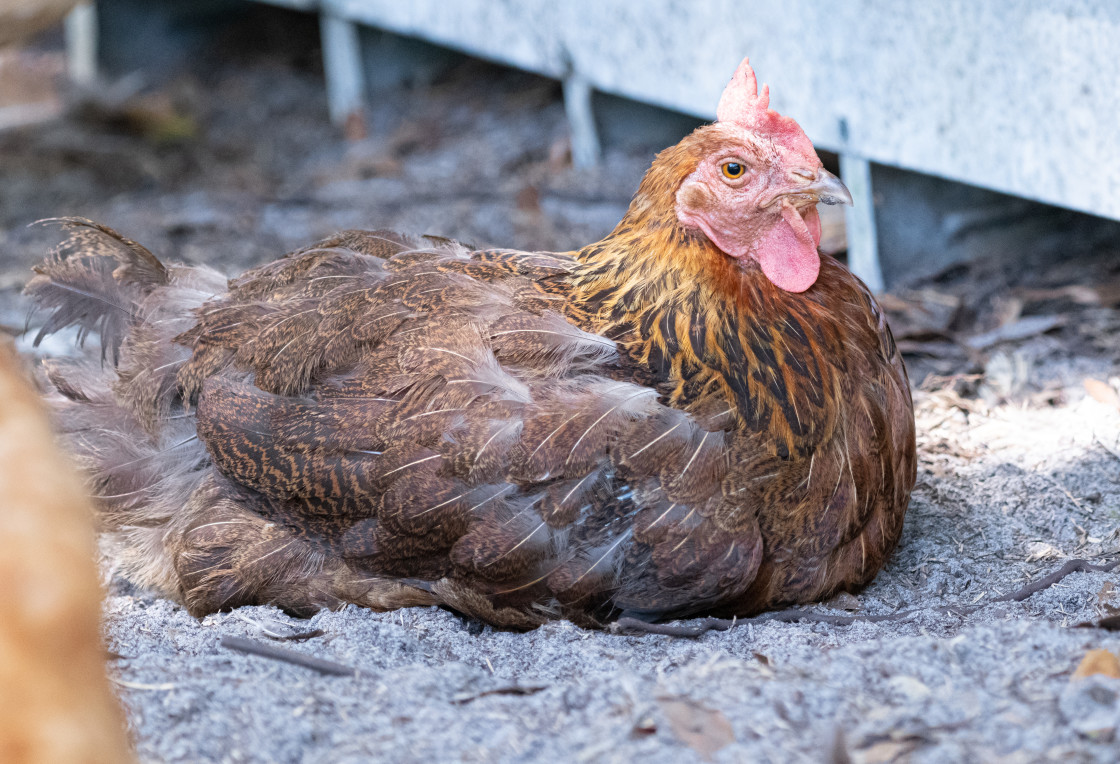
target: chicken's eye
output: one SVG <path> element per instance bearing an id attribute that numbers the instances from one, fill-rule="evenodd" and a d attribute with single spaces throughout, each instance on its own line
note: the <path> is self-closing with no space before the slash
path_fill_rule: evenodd
<path id="1" fill-rule="evenodd" d="M 738 162 L 730 161 L 724 163 L 721 167 L 722 174 L 727 178 L 733 180 L 741 178 L 745 172 L 745 166 Z"/>

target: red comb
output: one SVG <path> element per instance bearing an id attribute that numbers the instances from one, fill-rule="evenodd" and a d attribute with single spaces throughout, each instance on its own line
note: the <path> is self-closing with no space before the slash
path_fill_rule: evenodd
<path id="1" fill-rule="evenodd" d="M 748 58 L 744 58 L 721 96 L 717 109 L 717 120 L 723 122 L 732 122 L 755 132 L 771 136 L 774 141 L 797 153 L 811 155 L 815 161 L 816 155 L 811 143 L 798 124 L 792 119 L 769 109 L 769 88 L 764 84 L 759 93 L 757 79 Z"/>
<path id="2" fill-rule="evenodd" d="M 769 86 L 763 86 L 762 94 L 758 94 L 757 80 L 748 58 L 744 58 L 738 67 L 731 80 L 722 93 L 717 110 L 717 120 L 744 123 L 752 123 L 761 116 L 765 116 L 768 111 L 769 99 Z"/>

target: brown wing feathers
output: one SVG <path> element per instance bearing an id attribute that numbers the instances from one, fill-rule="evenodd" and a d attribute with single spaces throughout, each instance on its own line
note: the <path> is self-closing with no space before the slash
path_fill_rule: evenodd
<path id="1" fill-rule="evenodd" d="M 636 504 L 617 495 L 623 487 L 609 446 L 626 429 L 655 440 L 659 422 L 671 417 L 650 389 L 588 373 L 618 358 L 613 342 L 574 327 L 553 311 L 528 312 L 516 306 L 516 289 L 507 283 L 521 263 L 506 266 L 494 282 L 480 282 L 463 274 L 459 252 L 434 257 L 411 251 L 404 266 L 395 260 L 338 282 L 312 307 L 293 295 L 253 333 L 253 351 L 235 355 L 231 368 L 253 368 L 254 383 L 211 378 L 199 400 L 199 430 L 221 472 L 271 498 L 288 500 L 287 521 L 295 527 L 312 521 L 310 514 L 331 519 L 317 525 L 323 544 L 376 573 L 410 577 L 458 575 L 500 598 L 519 591 L 577 604 L 580 594 L 613 590 Z M 719 489 L 722 434 L 696 435 L 688 422 L 683 442 L 666 438 L 644 463 L 638 456 L 627 472 L 664 481 L 667 494 L 683 502 Z M 300 390 L 272 385 L 272 378 L 293 379 L 292 371 L 275 373 L 285 347 L 303 342 L 333 346 L 350 362 L 303 368 L 299 377 L 318 381 L 310 401 L 296 403 L 280 395 Z M 350 331 L 391 313 L 392 329 L 363 333 L 362 354 L 347 352 Z M 231 289 L 227 302 L 238 302 L 242 288 L 267 303 L 279 301 L 245 278 Z M 342 300 L 355 306 L 362 295 L 361 309 L 346 322 L 334 320 Z M 220 320 L 261 321 L 257 309 L 247 320 L 219 309 Z M 539 272 L 543 264 L 519 253 L 516 257 Z M 214 346 L 213 334 L 202 327 L 193 333 Z M 312 284 L 314 270 L 305 269 L 304 282 Z M 689 461 L 673 465 L 675 450 Z M 285 278 L 276 288 L 293 289 Z"/>

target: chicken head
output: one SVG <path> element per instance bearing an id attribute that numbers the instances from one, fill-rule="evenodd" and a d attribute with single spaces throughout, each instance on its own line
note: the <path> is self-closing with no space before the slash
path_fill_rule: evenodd
<path id="1" fill-rule="evenodd" d="M 703 156 L 695 170 L 683 181 L 676 195 L 676 215 L 684 227 L 700 231 L 728 256 L 746 265 L 754 261 L 773 284 L 789 292 L 802 292 L 810 288 L 819 276 L 820 260 L 817 250 L 822 232 L 816 204 L 852 204 L 851 195 L 838 177 L 824 169 L 809 139 L 795 121 L 769 109 L 769 87 L 758 91 L 756 77 L 747 59 L 743 60 L 721 98 L 717 112 L 718 121 L 708 128 L 707 143 L 717 148 Z"/>

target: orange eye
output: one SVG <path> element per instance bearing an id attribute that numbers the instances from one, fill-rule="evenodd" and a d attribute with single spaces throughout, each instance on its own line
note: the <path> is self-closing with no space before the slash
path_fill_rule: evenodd
<path id="1" fill-rule="evenodd" d="M 741 178 L 745 172 L 745 166 L 738 162 L 730 161 L 724 163 L 721 167 L 722 174 L 729 179 L 735 180 Z"/>

